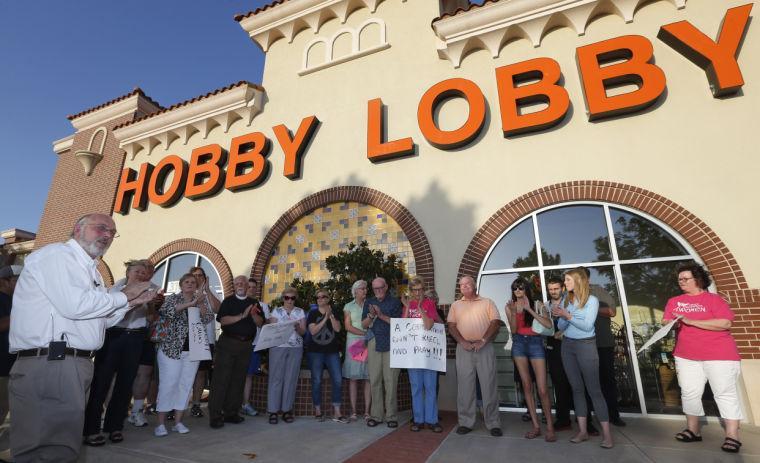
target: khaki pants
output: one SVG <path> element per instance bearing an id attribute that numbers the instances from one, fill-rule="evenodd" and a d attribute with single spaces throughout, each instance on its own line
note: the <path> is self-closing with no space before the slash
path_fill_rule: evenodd
<path id="1" fill-rule="evenodd" d="M 496 384 L 496 360 L 493 345 L 489 343 L 478 352 L 468 351 L 458 345 L 456 351 L 457 389 L 458 425 L 473 428 L 476 420 L 476 374 L 479 381 L 482 395 L 484 419 L 486 427 L 490 429 L 501 427 L 498 406 L 498 398 Z"/>
<path id="2" fill-rule="evenodd" d="M 386 352 L 377 352 L 375 349 L 375 339 L 371 339 L 368 344 L 368 367 L 371 386 L 371 395 L 372 399 L 371 410 L 371 418 L 377 421 L 383 421 L 383 417 L 388 421 L 398 421 L 397 412 L 397 385 L 399 370 L 390 368 L 390 351 Z"/>
<path id="3" fill-rule="evenodd" d="M 77 461 L 82 441 L 82 434 L 86 396 L 93 376 L 93 362 L 89 359 L 67 355 L 64 360 L 47 360 L 46 356 L 36 357 L 22 357 L 16 361 L 10 373 L 9 391 L 12 422 L 10 437 L 11 452 L 16 463 L 46 462 L 65 463 Z"/>

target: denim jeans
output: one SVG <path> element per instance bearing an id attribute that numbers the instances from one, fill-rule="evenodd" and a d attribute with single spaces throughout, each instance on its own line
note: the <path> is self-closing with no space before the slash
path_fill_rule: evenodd
<path id="1" fill-rule="evenodd" d="M 331 398 L 333 406 L 339 406 L 342 402 L 342 376 L 339 353 L 326 353 L 308 352 L 307 355 L 310 364 L 312 387 L 312 394 L 313 406 L 322 406 L 322 393 L 321 388 L 323 367 L 326 366 L 331 380 Z"/>
<path id="2" fill-rule="evenodd" d="M 414 369 L 410 368 L 408 371 L 409 378 L 411 385 L 413 416 L 414 422 L 418 424 L 434 424 L 438 423 L 438 412 L 436 388 L 437 374 L 436 370 L 424 369 Z"/>

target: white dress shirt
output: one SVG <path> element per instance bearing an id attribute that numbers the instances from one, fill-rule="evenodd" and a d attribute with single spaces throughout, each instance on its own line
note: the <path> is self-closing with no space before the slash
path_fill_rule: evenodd
<path id="1" fill-rule="evenodd" d="M 97 350 L 103 345 L 105 329 L 118 323 L 129 309 L 126 295 L 120 292 L 109 294 L 97 269 L 97 261 L 92 259 L 75 240 L 71 239 L 65 243 L 49 244 L 26 257 L 24 269 L 18 280 L 14 295 L 9 338 L 11 353 L 27 349 L 47 347 L 50 341 L 66 340 L 68 347 L 86 350 Z"/>

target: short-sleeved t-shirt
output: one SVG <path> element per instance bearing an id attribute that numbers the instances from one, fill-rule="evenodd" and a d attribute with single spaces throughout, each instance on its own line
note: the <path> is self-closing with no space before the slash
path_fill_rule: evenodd
<path id="1" fill-rule="evenodd" d="M 440 321 L 438 314 L 436 310 L 435 303 L 430 299 L 423 299 L 422 303 L 419 305 L 417 300 L 410 300 L 408 304 L 409 308 L 407 318 L 422 318 L 422 312 L 424 311 L 428 318 L 430 318 L 437 322 L 441 322 Z M 421 304 L 421 311 L 419 306 Z"/>
<path id="2" fill-rule="evenodd" d="M 381 301 L 375 297 L 366 300 L 362 312 L 362 319 L 367 318 L 369 311 L 369 306 L 374 304 L 378 306 L 383 314 L 391 318 L 400 318 L 402 315 L 402 305 L 399 299 L 386 294 L 386 297 Z M 375 342 L 375 348 L 376 352 L 386 352 L 390 351 L 390 324 L 377 317 L 373 323 L 371 329 L 374 334 Z"/>
<path id="3" fill-rule="evenodd" d="M 221 323 L 223 317 L 228 316 L 237 316 L 242 314 L 248 306 L 256 305 L 257 301 L 248 297 L 240 299 L 235 294 L 224 299 L 221 304 L 216 319 Z M 254 337 L 257 331 L 257 327 L 252 317 L 248 316 L 234 323 L 222 326 L 223 333 L 244 337 Z"/>
<path id="4" fill-rule="evenodd" d="M 336 353 L 340 351 L 340 346 L 338 337 L 332 326 L 332 322 L 328 320 L 316 334 L 312 334 L 310 342 L 308 344 L 307 349 L 309 352 L 322 353 Z M 318 310 L 312 310 L 307 315 L 307 330 L 311 325 L 320 323 L 326 316 Z"/>
<path id="5" fill-rule="evenodd" d="M 674 356 L 697 361 L 722 360 L 741 360 L 734 340 L 729 330 L 717 331 L 707 330 L 684 324 L 680 324 L 677 334 Z M 690 295 L 684 294 L 671 298 L 666 305 L 663 320 L 671 320 L 680 315 L 686 318 L 695 320 L 724 319 L 733 321 L 735 315 L 728 305 L 717 293 L 704 292 L 697 295 Z"/>
<path id="6" fill-rule="evenodd" d="M 464 339 L 472 341 L 479 340 L 483 338 L 492 320 L 501 320 L 495 304 L 492 300 L 478 296 L 476 299 L 472 300 L 461 299 L 453 303 L 449 311 L 447 318 L 447 322 L 456 324 L 457 329 Z"/>

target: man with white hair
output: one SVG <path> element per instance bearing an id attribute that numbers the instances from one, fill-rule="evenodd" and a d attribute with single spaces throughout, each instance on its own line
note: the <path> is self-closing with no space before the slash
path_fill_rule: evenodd
<path id="1" fill-rule="evenodd" d="M 456 433 L 462 435 L 471 432 L 476 421 L 476 377 L 479 381 L 483 399 L 483 413 L 485 424 L 492 436 L 497 437 L 502 436 L 499 414 L 496 375 L 496 360 L 492 342 L 498 333 L 501 321 L 494 302 L 477 294 L 475 282 L 471 276 L 462 276 L 459 281 L 459 287 L 462 298 L 454 302 L 450 308 L 447 320 L 450 334 L 457 342 L 456 354 L 458 427 Z"/>
<path id="2" fill-rule="evenodd" d="M 117 235 L 114 223 L 110 216 L 102 214 L 88 214 L 75 223 L 70 241 L 44 246 L 27 257 L 14 294 L 10 336 L 10 352 L 18 355 L 10 374 L 10 407 L 13 418 L 10 440 L 12 454 L 17 463 L 49 461 L 54 462 L 76 462 L 79 456 L 87 392 L 93 375 L 92 356 L 103 345 L 105 329 L 118 323 L 131 308 L 150 301 L 156 296 L 156 291 L 149 291 L 149 282 L 129 283 L 119 292 L 109 293 L 97 268 L 97 259 L 105 253 Z"/>
<path id="3" fill-rule="evenodd" d="M 247 276 L 237 276 L 233 281 L 235 293 L 222 301 L 216 319 L 221 324 L 222 332 L 217 343 L 214 356 L 214 372 L 209 400 L 209 409 L 210 427 L 221 428 L 226 423 L 239 424 L 245 419 L 238 414 L 241 408 L 246 373 L 251 353 L 251 346 L 258 328 L 263 324 L 263 319 L 255 308 L 258 303 L 247 296 L 248 280 Z"/>

